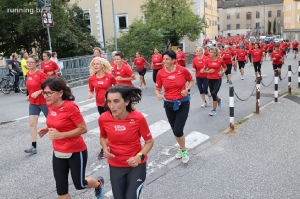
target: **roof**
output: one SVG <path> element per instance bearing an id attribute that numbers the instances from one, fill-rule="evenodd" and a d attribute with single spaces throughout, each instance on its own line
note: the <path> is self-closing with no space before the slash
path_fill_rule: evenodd
<path id="1" fill-rule="evenodd" d="M 263 5 L 278 4 L 282 4 L 284 0 L 234 0 L 232 1 L 225 1 L 223 5 L 223 8 L 242 7 L 253 6 Z"/>

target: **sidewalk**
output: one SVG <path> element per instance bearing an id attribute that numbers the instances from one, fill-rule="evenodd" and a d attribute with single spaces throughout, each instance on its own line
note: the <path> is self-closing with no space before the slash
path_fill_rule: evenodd
<path id="1" fill-rule="evenodd" d="M 239 126 L 237 134 L 231 135 L 220 134 L 205 144 L 190 152 L 192 157 L 188 165 L 181 164 L 177 167 L 173 168 L 165 168 L 165 171 L 169 171 L 157 179 L 147 179 L 148 182 L 142 192 L 142 199 L 152 198 L 175 199 L 239 199 L 269 199 L 300 198 L 300 194 L 299 190 L 300 184 L 299 176 L 300 172 L 300 113 L 300 95 L 296 96 L 292 95 L 279 99 L 279 103 L 272 103 L 268 105 L 261 111 L 259 115 L 255 115 L 247 121 Z M 296 94 L 300 94 L 300 89 L 296 89 Z"/>

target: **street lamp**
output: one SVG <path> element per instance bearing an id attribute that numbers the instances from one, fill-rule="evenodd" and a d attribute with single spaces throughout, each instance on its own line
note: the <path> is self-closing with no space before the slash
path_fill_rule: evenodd
<path id="1" fill-rule="evenodd" d="M 114 0 L 112 0 L 112 12 L 113 16 L 114 30 L 114 37 L 115 51 L 117 51 L 118 50 L 117 43 L 116 28 L 115 16 L 114 9 Z"/>
<path id="2" fill-rule="evenodd" d="M 280 34 L 280 39 L 281 37 L 281 27 L 280 23 L 281 23 L 279 19 L 278 22 L 278 31 Z"/>
<path id="3" fill-rule="evenodd" d="M 261 4 L 264 4 L 264 19 L 263 17 L 264 23 L 264 27 L 263 25 L 264 29 L 264 36 L 266 32 L 265 19 L 265 5 L 263 1 L 261 1 Z"/>

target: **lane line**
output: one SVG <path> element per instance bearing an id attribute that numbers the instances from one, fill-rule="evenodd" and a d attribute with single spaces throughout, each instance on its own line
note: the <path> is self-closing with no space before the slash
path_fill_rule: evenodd
<path id="1" fill-rule="evenodd" d="M 171 127 L 169 123 L 167 121 L 163 120 L 159 120 L 159 121 L 154 123 L 149 126 L 150 131 L 152 135 L 153 140 L 156 136 L 157 137 L 162 134 L 171 129 Z"/>

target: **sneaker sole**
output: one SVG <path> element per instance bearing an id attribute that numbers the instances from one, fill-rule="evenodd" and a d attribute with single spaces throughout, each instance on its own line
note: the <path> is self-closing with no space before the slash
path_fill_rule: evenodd
<path id="1" fill-rule="evenodd" d="M 102 199 L 102 198 L 104 195 L 105 194 L 104 181 L 103 177 L 100 176 L 96 179 L 99 180 L 102 182 L 100 195 L 99 196 L 95 196 L 95 199 Z"/>

